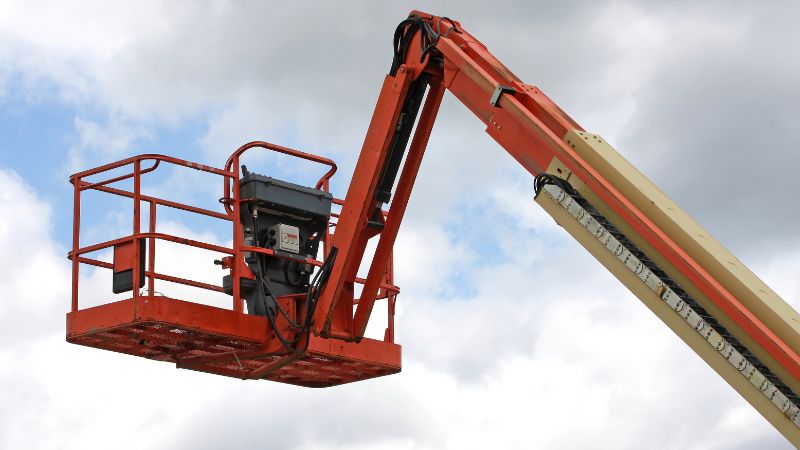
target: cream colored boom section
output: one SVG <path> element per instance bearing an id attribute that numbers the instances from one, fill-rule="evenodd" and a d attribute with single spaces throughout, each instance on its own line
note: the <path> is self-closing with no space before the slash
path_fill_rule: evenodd
<path id="1" fill-rule="evenodd" d="M 714 369 L 794 445 L 800 447 L 800 417 L 797 406 L 779 392 L 759 371 L 752 367 L 710 326 L 701 319 L 657 278 L 648 272 L 629 251 L 612 237 L 575 202 L 556 186 L 547 185 L 535 199 L 560 224 Z M 578 154 L 605 178 L 612 182 L 619 191 L 696 261 L 794 349 L 798 348 L 800 318 L 797 313 L 620 155 L 599 136 L 573 130 L 564 138 Z M 789 387 L 797 393 L 800 383 L 785 370 L 717 308 L 695 287 L 606 206 L 558 161 L 554 160 L 547 172 L 568 180 L 580 194 L 676 283 L 683 289 Z"/>

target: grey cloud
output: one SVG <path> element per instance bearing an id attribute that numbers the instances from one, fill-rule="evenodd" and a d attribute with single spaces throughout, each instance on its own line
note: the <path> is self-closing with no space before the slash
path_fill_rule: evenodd
<path id="1" fill-rule="evenodd" d="M 723 38 L 699 40 L 693 35 L 681 36 L 658 63 L 651 78 L 642 83 L 637 103 L 637 111 L 623 140 L 627 156 L 723 242 L 754 260 L 770 249 L 775 250 L 799 239 L 796 223 L 800 218 L 800 208 L 791 195 L 800 189 L 800 179 L 796 175 L 800 162 L 800 153 L 794 136 L 800 119 L 795 103 L 800 96 L 800 63 L 790 55 L 800 42 L 800 34 L 792 19 L 800 10 L 795 2 L 780 13 L 752 4 L 747 8 L 740 6 L 721 18 L 715 15 L 702 16 L 699 20 L 726 23 L 731 27 L 731 34 Z"/>
<path id="2" fill-rule="evenodd" d="M 210 117 L 208 133 L 203 140 L 210 158 L 219 159 L 246 140 L 288 135 L 290 141 L 282 144 L 319 150 L 338 159 L 342 168 L 335 185 L 342 194 L 366 129 L 380 85 L 390 59 L 390 38 L 395 24 L 407 14 L 407 6 L 353 3 L 321 4 L 311 9 L 299 4 L 277 9 L 269 5 L 223 4 L 217 8 L 200 5 L 167 6 L 168 25 L 137 38 L 117 52 L 98 76 L 106 102 L 136 117 L 181 117 L 209 107 L 216 112 Z M 424 5 L 420 9 L 449 15 L 459 20 L 522 77 L 544 88 L 579 119 L 586 108 L 585 92 L 601 92 L 609 87 L 595 79 L 596 67 L 605 67 L 616 57 L 609 8 L 593 2 L 507 2 L 499 2 L 491 8 L 460 2 Z M 510 160 L 483 132 L 483 126 L 451 98 L 443 106 L 422 170 L 409 219 L 437 221 L 451 213 L 456 198 L 466 190 L 492 184 L 501 164 Z M 609 95 L 592 94 L 589 98 L 608 101 Z"/>

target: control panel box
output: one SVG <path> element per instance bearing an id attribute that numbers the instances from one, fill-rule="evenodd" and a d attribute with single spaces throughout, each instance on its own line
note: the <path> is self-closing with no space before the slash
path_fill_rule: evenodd
<path id="1" fill-rule="evenodd" d="M 271 227 L 270 234 L 274 240 L 274 249 L 286 252 L 296 253 L 300 253 L 300 232 L 298 227 L 286 224 L 280 223 Z"/>

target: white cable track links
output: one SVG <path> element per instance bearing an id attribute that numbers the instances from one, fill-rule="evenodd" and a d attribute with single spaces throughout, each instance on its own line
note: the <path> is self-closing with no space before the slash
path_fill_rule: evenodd
<path id="1" fill-rule="evenodd" d="M 613 235 L 621 235 L 616 229 L 614 234 L 608 229 L 614 226 L 606 221 L 608 226 L 600 223 L 595 217 L 598 213 L 592 214 L 562 188 L 554 184 L 545 184 L 540 188 L 563 208 L 612 253 L 651 290 L 690 326 L 730 364 L 755 387 L 796 426 L 800 427 L 800 408 L 797 404 L 797 396 L 740 343 L 719 325 L 715 326 L 709 322 L 719 324 L 704 311 L 698 313 L 695 300 L 686 295 L 680 296 L 675 290 L 682 291 L 673 280 L 669 279 L 663 271 L 654 267 L 652 261 L 644 262 L 633 253 L 644 254 L 636 247 L 633 252 L 629 246 L 635 247 L 629 240 L 625 245 Z M 657 275 L 654 271 L 660 272 L 661 276 Z M 777 381 L 780 387 L 770 379 Z M 580 199 L 587 204 L 586 199 Z"/>

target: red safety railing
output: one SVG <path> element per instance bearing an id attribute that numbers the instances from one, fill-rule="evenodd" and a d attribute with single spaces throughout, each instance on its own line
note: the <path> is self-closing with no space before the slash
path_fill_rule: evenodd
<path id="1" fill-rule="evenodd" d="M 168 156 L 155 154 L 146 154 L 129 158 L 75 174 L 70 178 L 74 191 L 73 247 L 68 256 L 72 261 L 72 303 L 71 308 L 73 312 L 79 310 L 79 295 L 80 263 L 113 270 L 113 264 L 84 256 L 89 253 L 133 241 L 134 254 L 132 275 L 134 280 L 138 280 L 143 269 L 147 283 L 146 290 L 152 294 L 155 290 L 155 280 L 161 280 L 218 292 L 222 292 L 222 287 L 198 281 L 155 272 L 156 240 L 162 240 L 235 256 L 235 249 L 207 243 L 169 234 L 156 232 L 158 206 L 167 207 L 209 217 L 232 221 L 232 215 L 144 194 L 141 189 L 142 176 L 155 171 L 163 163 L 190 168 L 220 176 L 227 182 L 234 180 L 236 175 L 231 172 Z M 90 190 L 133 199 L 133 220 L 132 235 L 82 247 L 80 242 L 82 193 Z M 99 181 L 92 182 L 84 180 L 131 165 L 133 169 L 128 173 Z M 139 245 L 134 245 L 141 239 L 148 239 L 148 248 L 146 252 L 146 267 L 140 267 Z M 130 191 L 109 185 L 133 178 L 133 191 Z M 148 227 L 146 231 L 141 230 L 142 204 L 148 207 Z M 141 294 L 136 284 L 132 293 L 133 298 L 138 298 Z M 150 166 L 143 169 L 142 165 L 152 161 Z M 237 302 L 234 297 L 234 307 Z"/>

